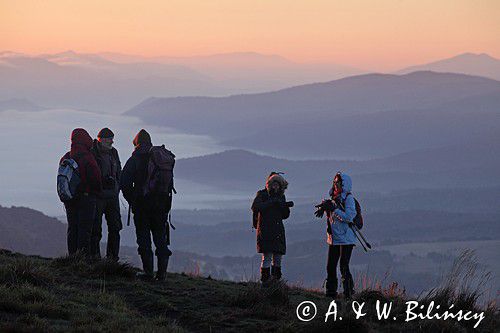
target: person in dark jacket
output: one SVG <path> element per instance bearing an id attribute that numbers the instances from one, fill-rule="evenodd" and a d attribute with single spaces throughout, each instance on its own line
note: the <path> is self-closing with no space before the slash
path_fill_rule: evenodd
<path id="1" fill-rule="evenodd" d="M 272 277 L 280 281 L 282 275 L 281 264 L 282 256 L 286 254 L 286 245 L 285 232 L 283 220 L 288 218 L 290 214 L 290 209 L 285 205 L 286 199 L 284 193 L 288 185 L 287 181 L 278 173 L 272 172 L 268 177 L 266 181 L 266 188 L 258 191 L 251 207 L 254 214 L 254 226 L 257 230 L 257 252 L 262 254 L 261 271 L 261 283 L 265 283 Z"/>
<path id="2" fill-rule="evenodd" d="M 138 246 L 138 252 L 141 258 L 143 266 L 143 272 L 140 277 L 148 280 L 153 278 L 153 272 L 154 260 L 151 241 L 151 234 L 156 248 L 156 254 L 158 262 L 158 270 L 155 278 L 160 281 L 165 280 L 169 257 L 172 254 L 168 248 L 167 231 L 167 215 L 170 208 L 168 197 L 156 194 L 152 194 L 144 195 L 144 187 L 147 174 L 147 168 L 152 145 L 149 133 L 142 128 L 136 136 L 133 141 L 135 148 L 133 153 L 124 166 L 121 178 L 121 187 L 123 195 L 131 207 L 134 214 L 134 222 L 136 230 L 136 238 Z"/>
<path id="3" fill-rule="evenodd" d="M 122 228 L 119 199 L 121 168 L 121 164 L 117 150 L 112 146 L 114 137 L 114 133 L 108 128 L 103 128 L 98 134 L 91 150 L 99 166 L 102 180 L 102 192 L 97 198 L 97 210 L 96 217 L 92 232 L 91 243 L 91 255 L 95 258 L 101 258 L 100 247 L 100 243 L 102 236 L 102 218 L 104 214 L 106 219 L 108 232 L 106 257 L 117 262 L 119 258 L 120 236 L 120 231 Z"/>
<path id="4" fill-rule="evenodd" d="M 61 158 L 60 163 L 69 158 L 75 160 L 78 165 L 80 180 L 77 190 L 77 194 L 75 198 L 65 204 L 68 225 L 67 236 L 67 242 L 69 255 L 73 255 L 79 251 L 90 257 L 90 249 L 92 228 L 96 212 L 96 196 L 100 193 L 102 185 L 100 172 L 95 159 L 90 150 L 92 146 L 92 139 L 86 130 L 80 128 L 72 130 L 71 139 L 71 150 Z"/>

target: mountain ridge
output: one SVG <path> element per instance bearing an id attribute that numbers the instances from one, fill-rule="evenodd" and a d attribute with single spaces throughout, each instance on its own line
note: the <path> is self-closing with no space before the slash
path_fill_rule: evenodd
<path id="1" fill-rule="evenodd" d="M 495 58 L 485 53 L 476 54 L 471 52 L 467 52 L 455 56 L 419 65 L 410 66 L 395 72 L 401 74 L 411 72 L 418 70 L 433 70 L 439 72 L 448 72 L 469 74 L 492 78 L 498 80 L 500 79 L 500 59 Z"/>
<path id="2" fill-rule="evenodd" d="M 465 144 L 500 131 L 500 122 L 497 111 L 500 107 L 500 81 L 470 75 L 419 72 L 401 76 L 384 74 L 371 74 L 346 78 L 325 83 L 309 84 L 268 93 L 237 95 L 226 97 L 201 97 L 151 98 L 127 111 L 126 115 L 136 116 L 148 124 L 171 127 L 185 132 L 211 136 L 224 146 L 246 149 L 274 155 L 305 159 L 315 156 L 333 157 L 356 160 L 388 156 L 418 149 L 435 148 L 456 143 Z M 333 131 L 338 142 L 325 150 L 321 143 L 330 141 Z M 348 139 L 356 132 L 356 140 Z"/>

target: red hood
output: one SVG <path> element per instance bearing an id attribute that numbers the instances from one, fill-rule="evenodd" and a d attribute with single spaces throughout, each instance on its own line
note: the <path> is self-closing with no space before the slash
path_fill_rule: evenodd
<path id="1" fill-rule="evenodd" d="M 86 130 L 82 128 L 77 128 L 72 131 L 71 138 L 71 145 L 72 151 L 79 150 L 90 150 L 92 146 L 93 142 L 92 138 Z"/>

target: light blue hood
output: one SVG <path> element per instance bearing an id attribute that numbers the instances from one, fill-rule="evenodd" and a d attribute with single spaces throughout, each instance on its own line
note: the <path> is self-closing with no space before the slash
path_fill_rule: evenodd
<path id="1" fill-rule="evenodd" d="M 344 200 L 345 198 L 345 196 L 352 191 L 352 180 L 350 176 L 346 174 L 342 173 L 341 172 L 342 186 L 342 196 Z"/>
<path id="2" fill-rule="evenodd" d="M 350 176 L 344 173 L 340 173 L 342 181 L 342 192 L 341 197 L 345 206 L 345 210 L 338 208 L 334 211 L 334 222 L 332 225 L 332 229 L 333 235 L 328 235 L 327 243 L 331 245 L 346 245 L 355 244 L 356 238 L 353 231 L 348 225 L 347 221 L 352 221 L 356 215 L 355 201 L 353 195 L 346 196 L 352 191 L 352 181 Z"/>

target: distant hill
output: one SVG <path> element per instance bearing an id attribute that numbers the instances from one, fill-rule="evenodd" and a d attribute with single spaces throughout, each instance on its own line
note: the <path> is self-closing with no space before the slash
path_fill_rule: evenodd
<path id="1" fill-rule="evenodd" d="M 29 55 L 13 52 L 0 52 L 0 99 L 7 99 L 13 96 L 22 96 L 44 104 L 62 108 L 88 109 L 98 111 L 122 111 L 150 96 L 163 96 L 168 97 L 202 95 L 207 96 L 221 96 L 238 93 L 259 92 L 280 89 L 294 85 L 334 79 L 364 72 L 349 67 L 332 64 L 307 65 L 294 63 L 279 56 L 265 55 L 249 52 L 185 58 L 159 57 L 150 58 L 109 53 L 96 54 L 82 53 L 70 50 L 65 52 L 35 55 Z"/>
<path id="2" fill-rule="evenodd" d="M 329 82 L 299 86 L 274 92 L 216 98 L 204 97 L 149 98 L 126 113 L 136 116 L 151 124 L 173 127 L 187 132 L 211 135 L 229 146 L 252 149 L 273 155 L 306 158 L 323 156 L 327 158 L 361 158 L 386 156 L 417 149 L 433 148 L 457 142 L 465 142 L 484 134 L 499 133 L 500 81 L 464 75 L 427 72 L 417 72 L 401 76 L 393 75 L 373 74 L 351 77 Z"/>
<path id="3" fill-rule="evenodd" d="M 387 156 L 418 150 L 436 149 L 451 145 L 460 145 L 480 141 L 494 145 L 498 143 L 500 128 L 500 92 L 464 98 L 425 109 L 414 109 L 376 112 L 368 114 L 332 118 L 332 120 L 322 122 L 316 118 L 282 127 L 277 126 L 272 130 L 264 126 L 256 133 L 222 141 L 223 145 L 285 156 L 294 156 L 298 158 L 310 158 L 363 159 Z"/>
<path id="4" fill-rule="evenodd" d="M 149 63 L 120 64 L 112 62 L 93 54 L 83 54 L 70 51 L 60 53 L 34 56 L 12 53 L 0 53 L 0 99 L 8 99 L 14 96 L 22 96 L 46 105 L 79 109 L 114 111 L 122 110 L 151 95 L 170 96 L 176 96 L 184 94 L 212 94 L 218 90 L 213 82 L 207 77 L 185 66 Z"/>
<path id="5" fill-rule="evenodd" d="M 500 80 L 500 60 L 484 53 L 480 54 L 468 53 L 464 53 L 453 57 L 425 64 L 408 67 L 397 72 L 399 74 L 403 74 L 418 71 L 432 71 L 439 72 L 462 73 L 464 74 L 481 76 L 491 78 L 496 80 Z"/>
<path id="6" fill-rule="evenodd" d="M 4 100 L 0 100 L 0 112 L 3 111 L 9 110 L 24 111 L 32 112 L 33 111 L 41 111 L 47 109 L 47 108 L 37 105 L 34 103 L 26 99 L 13 98 L 13 99 Z"/>
<path id="7" fill-rule="evenodd" d="M 176 177 L 190 180 L 197 183 L 210 185 L 218 188 L 237 189 L 250 193 L 263 183 L 265 177 L 272 170 L 285 172 L 291 183 L 291 187 L 299 196 L 308 195 L 324 188 L 325 184 L 331 182 L 332 175 L 342 169 L 353 177 L 357 191 L 369 191 L 382 192 L 407 189 L 473 187 L 471 188 L 494 186 L 500 185 L 499 179 L 500 161 L 500 146 L 495 136 L 473 143 L 452 145 L 440 148 L 417 150 L 389 157 L 364 161 L 340 160 L 285 160 L 257 154 L 242 150 L 233 150 L 211 155 L 178 160 L 176 167 Z"/>
<path id="8" fill-rule="evenodd" d="M 14 251 L 26 254 L 33 254 L 51 257 L 60 256 L 66 253 L 66 226 L 60 222 L 55 218 L 49 217 L 38 211 L 29 208 L 21 207 L 13 207 L 9 208 L 0 206 L 0 248 L 8 249 Z"/>
<path id="9" fill-rule="evenodd" d="M 347 66 L 330 63 L 309 64 L 305 63 L 297 63 L 278 55 L 271 55 L 252 52 L 239 52 L 215 54 L 202 56 L 182 57 L 171 57 L 165 56 L 147 57 L 113 53 L 99 53 L 104 58 L 117 62 L 125 63 L 142 62 L 149 62 L 181 65 L 191 68 L 212 78 L 228 92 L 233 91 L 238 87 L 240 93 L 247 92 L 259 92 L 280 89 L 294 85 L 331 80 L 364 73 L 368 71 Z"/>

